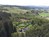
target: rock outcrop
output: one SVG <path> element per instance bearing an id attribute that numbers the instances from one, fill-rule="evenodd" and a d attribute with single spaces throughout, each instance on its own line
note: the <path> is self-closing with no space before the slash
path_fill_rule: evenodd
<path id="1" fill-rule="evenodd" d="M 10 37 L 12 32 L 14 32 L 14 28 L 12 22 L 10 18 L 11 18 L 11 14 L 9 13 L 4 12 L 0 12 L 0 37 Z"/>

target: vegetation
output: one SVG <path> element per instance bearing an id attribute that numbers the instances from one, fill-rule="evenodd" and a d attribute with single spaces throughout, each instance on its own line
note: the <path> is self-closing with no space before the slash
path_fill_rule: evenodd
<path id="1" fill-rule="evenodd" d="M 10 37 L 8 36 L 15 37 L 49 37 L 49 20 L 48 21 L 47 16 L 49 18 L 49 10 L 41 9 L 35 10 L 37 9 L 32 8 L 34 9 L 22 9 L 18 7 L 0 7 L 0 38 L 1 36 L 4 37 L 2 36 L 7 37 L 5 36 Z"/>
<path id="2" fill-rule="evenodd" d="M 49 13 L 40 13 L 39 15 L 43 17 L 48 17 L 49 15 Z"/>

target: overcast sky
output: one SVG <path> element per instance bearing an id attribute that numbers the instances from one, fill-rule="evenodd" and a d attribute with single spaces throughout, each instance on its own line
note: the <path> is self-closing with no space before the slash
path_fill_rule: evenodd
<path id="1" fill-rule="evenodd" d="M 30 5 L 41 6 L 49 6 L 49 0 L 0 0 L 0 4 L 3 4 L 8 5 L 6 4 L 11 5 L 19 5 L 24 6 L 27 5 L 25 6 Z"/>

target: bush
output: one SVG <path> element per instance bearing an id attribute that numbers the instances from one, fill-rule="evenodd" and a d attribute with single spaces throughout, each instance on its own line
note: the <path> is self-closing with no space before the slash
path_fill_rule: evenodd
<path id="1" fill-rule="evenodd" d="M 17 32 L 13 33 L 10 35 L 13 37 L 19 37 L 19 33 Z"/>
<path id="2" fill-rule="evenodd" d="M 26 35 L 24 33 L 20 32 L 14 32 L 16 33 L 12 33 L 11 36 L 14 37 L 24 37 Z"/>

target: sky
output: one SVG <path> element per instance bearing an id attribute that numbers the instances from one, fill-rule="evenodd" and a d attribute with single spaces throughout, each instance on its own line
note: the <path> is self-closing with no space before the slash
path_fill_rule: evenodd
<path id="1" fill-rule="evenodd" d="M 49 6 L 49 0 L 0 0 L 0 4 L 9 5 L 16 5 L 25 6 L 30 5 L 33 6 L 31 5 L 40 6 Z"/>

